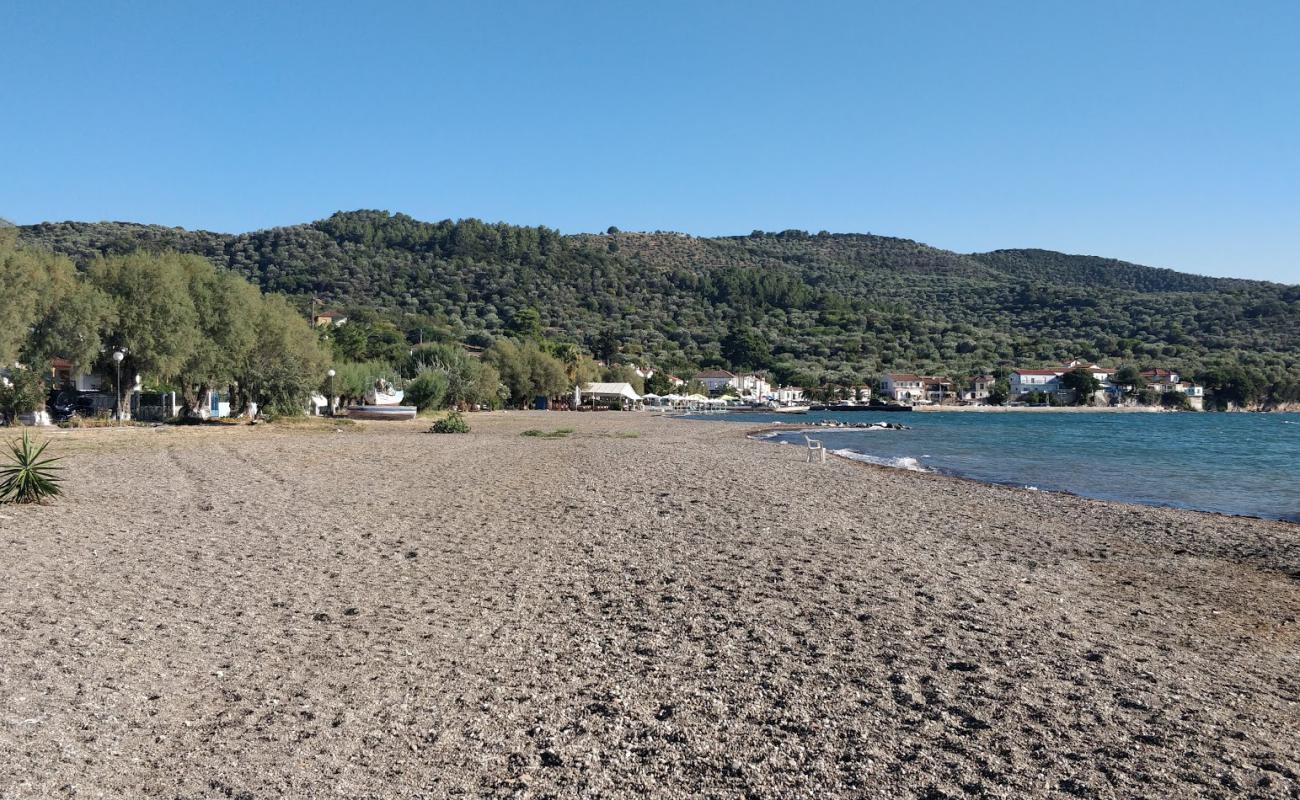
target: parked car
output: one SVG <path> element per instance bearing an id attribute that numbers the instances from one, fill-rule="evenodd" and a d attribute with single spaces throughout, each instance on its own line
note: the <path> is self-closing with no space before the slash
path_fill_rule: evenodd
<path id="1" fill-rule="evenodd" d="M 112 415 L 114 408 L 114 397 L 102 392 L 81 392 L 66 390 L 58 393 L 49 405 L 50 412 L 55 421 L 63 421 L 75 416 L 91 418 Z"/>

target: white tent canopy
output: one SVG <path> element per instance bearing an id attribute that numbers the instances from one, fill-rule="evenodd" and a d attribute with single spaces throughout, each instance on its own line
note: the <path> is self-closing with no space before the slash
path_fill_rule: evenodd
<path id="1" fill-rule="evenodd" d="M 621 399 L 635 402 L 641 399 L 629 383 L 623 382 L 619 383 L 587 383 L 581 387 L 580 393 L 582 397 L 589 398 L 593 397 L 600 400 Z"/>

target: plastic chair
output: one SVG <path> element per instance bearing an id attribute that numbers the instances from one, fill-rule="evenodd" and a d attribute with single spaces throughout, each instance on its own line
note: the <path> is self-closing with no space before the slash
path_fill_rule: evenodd
<path id="1" fill-rule="evenodd" d="M 806 435 L 804 437 L 808 447 L 807 456 L 808 463 L 813 463 L 815 458 L 819 459 L 820 463 L 824 464 L 826 460 L 826 450 L 824 445 L 821 441 L 813 439 Z"/>

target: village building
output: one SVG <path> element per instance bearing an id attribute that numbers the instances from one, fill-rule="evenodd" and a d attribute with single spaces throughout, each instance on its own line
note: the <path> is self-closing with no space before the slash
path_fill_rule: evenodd
<path id="1" fill-rule="evenodd" d="M 1140 371 L 1139 374 L 1148 386 L 1164 391 L 1170 391 L 1176 389 L 1181 382 L 1181 376 L 1177 371 L 1161 368 L 1155 368 Z"/>
<path id="2" fill-rule="evenodd" d="M 776 389 L 772 395 L 772 399 L 783 405 L 791 405 L 802 403 L 805 399 L 805 391 L 802 387 L 783 386 Z"/>
<path id="3" fill-rule="evenodd" d="M 881 397 L 895 402 L 908 403 L 923 399 L 924 395 L 924 382 L 922 376 L 909 373 L 886 373 L 881 378 Z"/>
<path id="4" fill-rule="evenodd" d="M 951 379 L 938 376 L 921 376 L 924 389 L 924 397 L 928 402 L 939 404 L 956 398 Z"/>
<path id="5" fill-rule="evenodd" d="M 331 310 L 327 310 L 314 314 L 313 323 L 316 327 L 323 327 L 328 326 L 337 327 L 346 323 L 348 319 L 346 315 L 339 311 Z"/>
<path id="6" fill-rule="evenodd" d="M 987 401 L 991 391 L 996 382 L 996 378 L 990 374 L 973 377 L 968 387 L 959 392 L 959 399 L 968 402 L 982 402 Z"/>
<path id="7" fill-rule="evenodd" d="M 1094 378 L 1100 382 L 1104 383 L 1109 380 L 1112 373 L 1110 369 L 1098 365 L 1094 363 L 1077 359 L 1073 359 L 1063 364 L 1059 374 L 1063 375 L 1067 372 L 1084 369 L 1091 373 Z"/>
<path id="8" fill-rule="evenodd" d="M 773 392 L 770 384 L 763 376 L 756 374 L 746 374 L 737 376 L 736 388 L 740 397 L 745 400 L 752 402 L 762 402 L 769 398 Z"/>
<path id="9" fill-rule="evenodd" d="M 56 357 L 51 360 L 51 386 L 58 389 L 81 392 L 102 391 L 113 391 L 111 378 L 106 379 L 102 376 L 77 370 L 73 363 L 65 359 Z"/>
<path id="10" fill-rule="evenodd" d="M 737 375 L 725 370 L 706 370 L 699 372 L 695 375 L 695 380 L 704 385 L 710 394 L 723 393 L 728 389 L 740 388 Z"/>
<path id="11" fill-rule="evenodd" d="M 1054 369 L 1019 369 L 1011 372 L 1009 378 L 1010 394 L 1012 398 L 1019 398 L 1033 392 L 1041 392 L 1053 395 L 1061 391 L 1062 385 L 1060 379 L 1066 370 Z"/>
<path id="12" fill-rule="evenodd" d="M 949 378 L 939 376 L 927 376 L 908 373 L 886 373 L 881 377 L 880 394 L 882 399 L 909 404 L 942 403 L 956 398 L 952 382 Z"/>
<path id="13" fill-rule="evenodd" d="M 864 384 L 846 387 L 846 400 L 850 400 L 856 403 L 861 404 L 869 403 L 873 395 L 873 388 L 869 385 Z"/>

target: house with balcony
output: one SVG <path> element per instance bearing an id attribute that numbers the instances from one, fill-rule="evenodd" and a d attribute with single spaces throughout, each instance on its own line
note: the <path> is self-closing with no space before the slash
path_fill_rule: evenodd
<path id="1" fill-rule="evenodd" d="M 922 376 L 909 373 L 887 373 L 881 376 L 881 398 L 900 403 L 913 403 L 925 399 L 925 383 Z"/>
<path id="2" fill-rule="evenodd" d="M 772 387 L 763 375 L 755 374 L 743 374 L 737 376 L 735 385 L 739 396 L 743 399 L 752 402 L 760 402 L 769 398 L 772 393 Z"/>
<path id="3" fill-rule="evenodd" d="M 730 389 L 740 390 L 740 383 L 738 377 L 734 374 L 725 370 L 707 370 L 699 372 L 695 375 L 695 380 L 703 384 L 710 394 L 724 394 Z"/>
<path id="4" fill-rule="evenodd" d="M 996 382 L 996 378 L 991 375 L 982 375 L 972 378 L 968 386 L 959 392 L 959 400 L 977 403 L 987 401 L 991 391 Z"/>
<path id="5" fill-rule="evenodd" d="M 805 390 L 799 387 L 783 386 L 774 390 L 772 397 L 777 403 L 784 405 L 795 405 L 804 402 L 805 398 Z"/>
<path id="6" fill-rule="evenodd" d="M 1009 377 L 1010 395 L 1013 399 L 1018 399 L 1030 393 L 1037 392 L 1053 395 L 1062 390 L 1061 377 L 1067 370 L 1063 369 L 1018 369 L 1011 372 Z"/>

